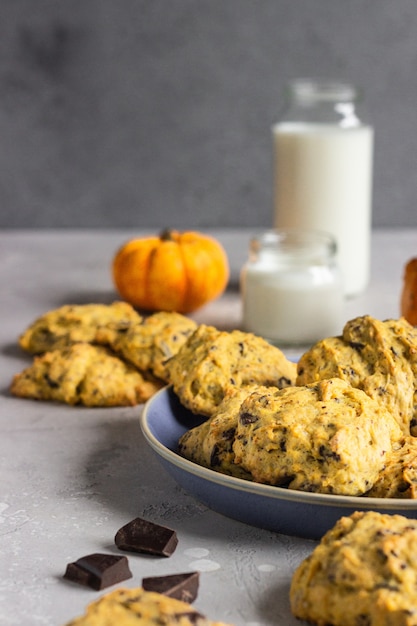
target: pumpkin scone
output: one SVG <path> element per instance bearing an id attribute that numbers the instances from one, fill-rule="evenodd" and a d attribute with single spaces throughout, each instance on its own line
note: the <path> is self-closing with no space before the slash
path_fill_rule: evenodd
<path id="1" fill-rule="evenodd" d="M 417 330 L 404 319 L 380 321 L 369 316 L 364 316 L 348 321 L 343 330 L 342 336 L 323 339 L 302 355 L 298 365 L 297 385 L 302 385 L 332 377 L 339 377 L 365 392 L 372 398 L 384 405 L 396 418 L 405 436 L 417 433 Z"/>
<path id="2" fill-rule="evenodd" d="M 106 348 L 85 343 L 77 343 L 63 349 L 48 352 L 34 358 L 33 364 L 14 377 L 10 389 L 12 394 L 20 397 L 61 402 L 73 405 L 81 404 L 89 407 L 131 406 L 144 402 L 163 386 L 164 382 L 156 380 L 148 380 L 132 366 L 119 358 Z"/>
<path id="3" fill-rule="evenodd" d="M 191 626 L 228 626 L 220 622 L 211 621 L 202 615 L 188 603 L 153 592 L 145 591 L 141 588 L 126 589 L 120 588 L 103 596 L 94 602 L 88 605 L 85 614 L 69 622 L 66 626 Z"/>
<path id="4" fill-rule="evenodd" d="M 402 441 L 401 446 L 397 447 L 387 456 L 385 464 L 377 480 L 369 492 L 364 495 L 369 497 L 411 499 L 417 499 L 417 438 L 409 436 Z"/>
<path id="5" fill-rule="evenodd" d="M 92 343 L 96 342 L 98 329 L 116 323 L 119 327 L 127 327 L 132 323 L 137 323 L 141 321 L 141 317 L 129 303 L 117 301 L 109 305 L 102 304 L 68 305 L 49 311 L 34 321 L 22 334 L 19 338 L 19 344 L 22 349 L 33 354 L 39 354 L 56 349 L 66 347 L 78 342 Z"/>
<path id="6" fill-rule="evenodd" d="M 254 481 L 304 491 L 355 496 L 362 495 L 372 487 L 384 465 L 386 455 L 391 451 L 393 444 L 401 439 L 401 432 L 396 421 L 387 410 L 360 390 L 354 388 L 345 381 L 335 378 L 301 387 L 292 387 L 280 390 L 268 389 L 251 393 L 241 404 L 233 448 L 236 462 L 251 474 Z"/>
<path id="7" fill-rule="evenodd" d="M 200 425 L 189 430 L 179 440 L 178 452 L 186 458 L 198 464 L 218 472 L 249 480 L 251 479 L 251 474 L 235 463 L 235 456 L 233 450 L 233 446 L 240 408 L 243 401 L 256 387 L 248 386 L 239 388 L 231 387 L 227 390 L 224 398 L 217 408 L 212 416 Z"/>
<path id="8" fill-rule="evenodd" d="M 103 327 L 98 331 L 97 340 L 101 343 L 108 343 L 113 350 L 140 370 L 145 372 L 150 371 L 159 378 L 167 382 L 166 361 L 178 352 L 180 348 L 196 328 L 198 323 L 183 315 L 173 312 L 159 312 L 142 319 L 139 323 L 126 326 L 120 325 L 114 325 Z"/>
<path id="9" fill-rule="evenodd" d="M 183 405 L 194 413 L 208 416 L 212 415 L 225 396 L 229 387 L 239 387 L 256 384 L 281 388 L 294 384 L 296 375 L 296 365 L 288 360 L 279 349 L 271 345 L 263 339 L 252 334 L 236 330 L 229 332 L 217 330 L 216 328 L 201 324 L 187 340 L 175 356 L 166 363 L 168 379 Z"/>
<path id="10" fill-rule="evenodd" d="M 354 512 L 350 517 L 343 517 L 326 533 L 317 547 L 297 568 L 291 581 L 290 594 L 291 610 L 295 617 L 323 626 L 329 624 L 336 626 L 416 626 L 417 619 L 417 520 L 399 516 L 370 512 Z"/>

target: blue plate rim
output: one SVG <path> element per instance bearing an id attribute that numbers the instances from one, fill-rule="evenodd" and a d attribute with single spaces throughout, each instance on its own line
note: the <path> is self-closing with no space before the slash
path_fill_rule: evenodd
<path id="1" fill-rule="evenodd" d="M 199 465 L 183 457 L 160 442 L 152 432 L 148 424 L 148 415 L 161 395 L 167 395 L 171 386 L 167 385 L 154 394 L 145 404 L 139 418 L 141 430 L 146 442 L 159 456 L 180 469 L 199 478 L 231 489 L 269 498 L 311 505 L 324 505 L 328 507 L 368 509 L 382 511 L 417 511 L 417 500 L 407 499 L 363 497 L 326 494 L 293 490 L 276 486 L 253 482 L 221 473 Z"/>

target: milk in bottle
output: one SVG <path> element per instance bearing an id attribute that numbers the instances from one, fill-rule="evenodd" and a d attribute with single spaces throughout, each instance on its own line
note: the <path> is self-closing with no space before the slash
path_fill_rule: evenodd
<path id="1" fill-rule="evenodd" d="M 273 126 L 274 150 L 274 225 L 278 228 L 315 229 L 331 233 L 336 240 L 338 248 L 338 262 L 343 275 L 345 295 L 352 296 L 364 290 L 369 279 L 372 187 L 373 128 L 359 119 L 357 109 L 357 92 L 352 86 L 336 83 L 305 81 L 298 80 L 291 84 L 290 91 L 292 106 L 282 121 Z"/>

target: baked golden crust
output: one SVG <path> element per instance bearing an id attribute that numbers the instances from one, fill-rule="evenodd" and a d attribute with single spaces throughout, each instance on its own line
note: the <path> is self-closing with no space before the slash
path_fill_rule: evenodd
<path id="1" fill-rule="evenodd" d="M 230 332 L 220 331 L 210 326 L 200 325 L 187 340 L 175 356 L 167 362 L 168 379 L 183 405 L 195 413 L 208 416 L 212 415 L 225 396 L 229 387 L 241 387 L 255 384 L 282 387 L 294 384 L 296 373 L 296 365 L 288 360 L 281 351 L 261 338 L 251 334 L 236 330 Z"/>
<path id="2" fill-rule="evenodd" d="M 180 348 L 197 327 L 196 322 L 185 316 L 174 312 L 159 312 L 126 327 L 118 325 L 103 327 L 98 331 L 97 340 L 101 343 L 105 343 L 111 346 L 113 350 L 142 371 L 150 371 L 159 378 L 167 381 L 168 377 L 166 369 L 166 361 L 177 353 Z"/>
<path id="3" fill-rule="evenodd" d="M 297 385 L 303 385 L 316 381 L 337 376 L 364 391 L 372 398 L 384 405 L 396 418 L 405 436 L 417 433 L 417 329 L 412 327 L 405 319 L 380 321 L 368 316 L 352 319 L 345 325 L 342 337 L 324 339 L 316 344 L 302 356 L 298 364 Z"/>
<path id="4" fill-rule="evenodd" d="M 355 513 L 349 517 L 342 517 L 322 539 L 311 555 L 301 563 L 293 575 L 290 591 L 291 612 L 298 618 L 324 626 L 331 624 L 335 626 L 415 626 L 417 622 L 417 520 L 411 520 L 399 515 L 388 515 L 370 511 Z"/>
<path id="5" fill-rule="evenodd" d="M 251 475 L 235 462 L 235 456 L 233 450 L 233 446 L 238 420 L 240 407 L 244 399 L 250 394 L 254 387 L 249 386 L 241 388 L 232 387 L 227 390 L 224 399 L 216 409 L 213 415 L 200 425 L 188 431 L 180 438 L 178 450 L 182 456 L 198 464 L 218 472 L 249 480 L 251 479 Z"/>
<path id="6" fill-rule="evenodd" d="M 11 393 L 20 397 L 61 402 L 73 405 L 79 404 L 91 407 L 100 406 L 122 406 L 135 405 L 145 401 L 163 386 L 163 381 L 148 380 L 132 366 L 124 362 L 106 348 L 85 343 L 76 343 L 66 348 L 45 353 L 35 358 L 32 365 L 14 376 L 11 386 Z"/>
<path id="7" fill-rule="evenodd" d="M 88 606 L 84 615 L 69 622 L 66 626 L 197 626 L 228 626 L 219 622 L 213 622 L 198 613 L 190 604 L 153 592 L 149 592 L 142 589 L 126 589 L 120 588 L 105 595 Z"/>
<path id="8" fill-rule="evenodd" d="M 235 457 L 234 461 L 251 474 L 254 481 L 276 485 L 287 485 L 290 489 L 345 495 L 361 495 L 370 489 L 377 479 L 383 466 L 386 454 L 391 451 L 393 443 L 400 440 L 401 432 L 395 420 L 387 410 L 364 393 L 340 379 L 334 378 L 302 387 L 292 387 L 280 390 L 272 389 L 254 391 L 241 403 L 233 447 Z"/>
<path id="9" fill-rule="evenodd" d="M 101 304 L 66 305 L 48 312 L 36 319 L 22 334 L 19 338 L 19 344 L 24 350 L 33 354 L 38 354 L 60 348 L 67 347 L 77 342 L 90 343 L 96 343 L 98 329 L 116 323 L 119 327 L 126 327 L 133 323 L 141 322 L 141 316 L 135 311 L 131 305 L 125 302 L 116 301 L 109 305 Z"/>
<path id="10" fill-rule="evenodd" d="M 387 456 L 385 464 L 376 482 L 366 496 L 370 497 L 412 499 L 417 499 L 417 438 L 411 436 L 406 438 L 401 442 L 401 446 L 397 447 L 390 453 Z"/>

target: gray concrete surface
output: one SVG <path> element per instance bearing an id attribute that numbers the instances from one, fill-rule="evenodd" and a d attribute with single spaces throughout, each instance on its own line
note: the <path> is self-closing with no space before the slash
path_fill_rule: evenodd
<path id="1" fill-rule="evenodd" d="M 140 432 L 139 419 L 143 407 L 87 408 L 26 400 L 11 396 L 9 389 L 13 375 L 29 365 L 32 359 L 17 347 L 17 338 L 29 324 L 46 311 L 66 303 L 110 302 L 116 297 L 108 266 L 109 253 L 125 240 L 130 231 L 58 230 L 0 232 L 0 467 L 1 480 L 0 496 L 0 625 L 5 626 L 61 626 L 84 612 L 86 605 L 114 587 L 99 593 L 62 579 L 67 565 L 90 553 L 121 554 L 114 546 L 114 533 L 137 515 L 176 530 L 180 541 L 174 554 L 169 560 L 127 553 L 133 577 L 117 586 L 139 587 L 144 576 L 159 576 L 197 570 L 201 571 L 200 586 L 195 608 L 210 617 L 238 626 L 308 626 L 291 616 L 288 591 L 293 572 L 302 559 L 312 552 L 316 542 L 259 529 L 220 515 L 189 494 L 162 468 Z M 398 316 L 403 264 L 413 253 L 417 234 L 416 228 L 400 230 L 383 229 L 373 232 L 372 281 L 366 293 L 346 303 L 346 320 L 367 313 L 381 319 Z M 222 297 L 193 314 L 195 321 L 225 329 L 239 327 L 241 310 L 238 290 L 230 288 Z M 232 276 L 237 276 L 250 231 L 212 231 L 224 244 L 231 262 Z M 414 501 L 399 500 L 398 508 L 415 506 Z M 315 515 L 327 515 L 323 505 Z"/>

